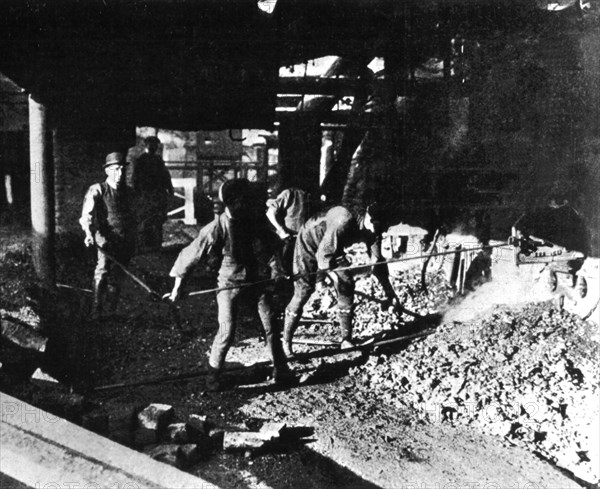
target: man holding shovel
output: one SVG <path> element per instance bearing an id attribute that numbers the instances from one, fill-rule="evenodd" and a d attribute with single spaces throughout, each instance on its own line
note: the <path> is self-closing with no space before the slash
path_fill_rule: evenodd
<path id="1" fill-rule="evenodd" d="M 115 313 L 124 273 L 109 257 L 113 257 L 126 267 L 135 253 L 135 222 L 132 206 L 132 193 L 126 185 L 124 168 L 126 164 L 122 153 L 114 152 L 107 155 L 103 167 L 107 177 L 105 181 L 89 187 L 84 200 L 80 224 L 85 234 L 84 242 L 87 247 L 97 246 L 97 261 L 94 273 L 94 294 L 92 315 L 97 318 L 102 316 L 104 312 Z"/>
<path id="2" fill-rule="evenodd" d="M 193 267 L 212 252 L 220 255 L 222 260 L 218 275 L 218 287 L 217 296 L 219 328 L 211 348 L 206 386 L 209 391 L 221 389 L 220 375 L 228 352 L 234 340 L 238 312 L 241 301 L 247 301 L 257 305 L 273 364 L 273 378 L 276 383 L 287 383 L 294 380 L 293 375 L 289 369 L 281 346 L 280 331 L 275 320 L 272 301 L 272 292 L 265 284 L 247 285 L 263 280 L 273 278 L 280 268 L 274 257 L 274 253 L 277 248 L 276 236 L 268 227 L 264 214 L 253 212 L 250 185 L 247 179 L 235 179 L 224 182 L 218 195 L 226 210 L 214 220 L 201 229 L 197 238 L 181 251 L 169 274 L 176 280 L 168 299 L 174 302 L 180 298 L 183 280 Z"/>

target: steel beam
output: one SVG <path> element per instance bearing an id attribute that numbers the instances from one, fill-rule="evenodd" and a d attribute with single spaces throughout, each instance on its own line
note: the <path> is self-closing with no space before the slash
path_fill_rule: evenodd
<path id="1" fill-rule="evenodd" d="M 300 77 L 280 77 L 278 83 L 278 93 L 283 94 L 290 94 L 335 95 L 339 96 L 350 95 L 355 95 L 357 91 L 363 89 L 368 81 L 352 77 L 336 77 L 302 76 Z"/>

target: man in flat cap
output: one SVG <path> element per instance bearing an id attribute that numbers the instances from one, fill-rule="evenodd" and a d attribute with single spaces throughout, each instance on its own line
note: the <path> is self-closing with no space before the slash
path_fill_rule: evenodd
<path id="1" fill-rule="evenodd" d="M 114 152 L 107 155 L 103 167 L 107 177 L 105 181 L 90 186 L 85 196 L 80 223 L 85 235 L 84 243 L 87 247 L 96 246 L 98 254 L 94 277 L 94 287 L 93 316 L 100 317 L 104 312 L 115 313 L 124 272 L 109 259 L 105 252 L 126 266 L 134 255 L 135 247 L 135 221 L 132 209 L 132 193 L 126 185 L 124 168 L 126 163 L 121 153 Z"/>
<path id="2" fill-rule="evenodd" d="M 168 199 L 174 192 L 170 175 L 163 160 L 157 153 L 161 141 L 155 136 L 149 136 L 144 141 L 146 151 L 134 161 L 132 175 L 132 186 L 137 198 L 138 217 L 141 249 L 152 251 L 160 250 L 162 245 L 162 228 L 167 216 Z"/>

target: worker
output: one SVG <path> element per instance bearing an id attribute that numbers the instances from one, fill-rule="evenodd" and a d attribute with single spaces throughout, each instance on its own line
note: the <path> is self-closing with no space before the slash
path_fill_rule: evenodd
<path id="1" fill-rule="evenodd" d="M 310 195 L 308 192 L 296 187 L 290 187 L 279 193 L 275 198 L 271 198 L 267 200 L 267 209 L 266 214 L 282 243 L 282 253 L 284 269 L 289 276 L 292 272 L 292 268 L 293 254 L 296 236 L 301 227 L 307 220 L 311 212 Z"/>
<path id="2" fill-rule="evenodd" d="M 294 294 L 286 309 L 283 339 L 284 352 L 289 359 L 293 356 L 292 339 L 301 317 L 303 308 L 316 287 L 322 289 L 326 282 L 331 282 L 337 294 L 338 304 L 337 312 L 342 334 L 341 349 L 353 347 L 352 334 L 354 284 L 352 274 L 348 271 L 334 272 L 335 268 L 349 265 L 344 256 L 344 248 L 358 242 L 365 243 L 374 262 L 383 261 L 381 250 L 381 242 L 383 211 L 380 205 L 374 204 L 363 210 L 354 211 L 345 206 L 336 206 L 311 218 L 303 225 L 298 234 L 294 251 L 293 270 L 296 280 L 294 284 Z M 388 304 L 393 307 L 396 313 L 400 312 L 399 301 L 390 282 L 387 265 L 383 263 L 372 268 L 388 298 Z"/>
<path id="3" fill-rule="evenodd" d="M 140 248 L 141 251 L 156 251 L 161 249 L 162 243 L 162 227 L 167 217 L 168 198 L 174 194 L 174 190 L 170 175 L 163 160 L 157 153 L 160 141 L 156 136 L 151 136 L 144 139 L 145 151 L 134 161 L 132 175 L 132 186 L 137 198 Z"/>
<path id="4" fill-rule="evenodd" d="M 256 302 L 273 363 L 273 378 L 276 383 L 283 383 L 293 381 L 293 375 L 288 366 L 281 344 L 281 327 L 277 326 L 271 296 L 271 290 L 264 286 L 255 286 L 240 288 L 235 287 L 271 277 L 278 273 L 277 261 L 274 256 L 276 245 L 276 238 L 269 228 L 263 213 L 262 219 L 257 219 L 250 208 L 250 183 L 245 179 L 234 179 L 224 182 L 219 191 L 219 198 L 225 207 L 223 213 L 216 215 L 214 220 L 201 229 L 197 238 L 189 245 L 181 251 L 172 268 L 170 275 L 175 278 L 172 290 L 168 297 L 173 303 L 180 298 L 183 280 L 193 267 L 210 253 L 221 253 L 222 259 L 218 275 L 218 287 L 234 287 L 217 292 L 218 316 L 219 328 L 212 344 L 209 361 L 209 373 L 206 380 L 207 391 L 217 390 L 221 388 L 220 376 L 227 353 L 233 342 L 236 326 L 236 318 L 241 300 Z"/>
<path id="5" fill-rule="evenodd" d="M 90 186 L 84 199 L 80 224 L 85 234 L 84 243 L 87 247 L 97 246 L 97 262 L 94 275 L 93 317 L 101 317 L 105 312 L 115 313 L 124 272 L 108 258 L 107 253 L 126 266 L 134 255 L 135 247 L 135 220 L 132 208 L 132 193 L 124 181 L 126 163 L 121 152 L 112 152 L 106 156 L 103 168 L 107 177 L 105 181 Z"/>

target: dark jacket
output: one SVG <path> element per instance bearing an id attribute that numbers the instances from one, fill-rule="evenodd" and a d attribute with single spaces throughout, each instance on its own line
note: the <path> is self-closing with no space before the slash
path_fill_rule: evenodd
<path id="1" fill-rule="evenodd" d="M 374 263 L 384 261 L 381 250 L 381 235 L 370 232 L 363 227 L 364 216 L 355 214 L 343 206 L 336 206 L 309 219 L 299 231 L 297 247 L 303 253 L 313 254 L 316 258 L 318 270 L 330 270 L 338 267 L 339 261 L 344 255 L 344 248 L 348 247 L 355 243 L 364 242 Z M 379 280 L 384 288 L 392 287 L 389 283 L 387 264 L 383 263 L 373 267 L 373 273 Z"/>
<path id="2" fill-rule="evenodd" d="M 106 242 L 110 243 L 118 239 L 133 238 L 135 230 L 135 220 L 132 208 L 132 193 L 130 188 L 124 185 L 116 189 L 112 187 L 106 182 L 102 182 L 89 187 L 84 200 L 81 217 L 79 222 L 84 231 L 94 235 L 97 244 L 102 247 Z"/>
<path id="3" fill-rule="evenodd" d="M 216 219 L 202 228 L 194 241 L 181 251 L 169 275 L 175 277 L 185 277 L 194 266 L 211 253 L 215 253 L 221 256 L 221 264 L 218 278 L 219 286 L 235 285 L 272 277 L 274 273 L 278 273 L 280 265 L 276 252 L 278 241 L 276 235 L 268 229 L 266 222 L 249 219 L 232 219 L 224 212 Z"/>

